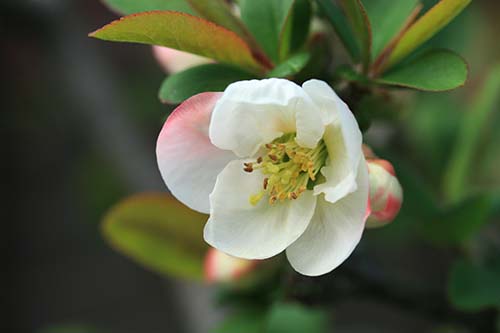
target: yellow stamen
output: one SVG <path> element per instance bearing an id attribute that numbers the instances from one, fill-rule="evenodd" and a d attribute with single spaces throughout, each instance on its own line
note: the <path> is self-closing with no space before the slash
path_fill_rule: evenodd
<path id="1" fill-rule="evenodd" d="M 267 176 L 263 182 L 263 190 L 256 194 L 250 196 L 249 200 L 252 205 L 258 204 L 265 194 L 269 196 L 269 204 L 274 205 L 277 201 L 282 202 L 287 199 L 290 200 L 296 200 L 302 193 L 306 191 L 308 184 L 313 185 L 313 182 L 317 181 L 317 175 L 321 168 L 325 165 L 328 154 L 326 147 L 322 139 L 315 148 L 311 149 L 302 147 L 297 144 L 295 140 L 295 133 L 286 134 L 263 147 L 268 152 L 262 157 L 258 157 L 255 163 L 244 163 L 244 171 L 251 172 L 259 168 L 263 174 Z"/>

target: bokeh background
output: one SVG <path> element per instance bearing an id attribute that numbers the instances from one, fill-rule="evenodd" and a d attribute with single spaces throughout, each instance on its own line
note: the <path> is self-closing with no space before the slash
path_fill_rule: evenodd
<path id="1" fill-rule="evenodd" d="M 8 311 L 2 323 L 4 332 L 64 333 L 87 332 L 155 333 L 160 332 L 207 332 L 224 314 L 212 304 L 212 289 L 203 285 L 161 277 L 137 265 L 111 249 L 99 233 L 100 219 L 108 208 L 125 196 L 142 191 L 165 191 L 155 161 L 155 142 L 163 121 L 172 108 L 159 104 L 157 90 L 165 75 L 152 57 L 150 48 L 145 46 L 107 43 L 87 38 L 86 34 L 117 17 L 96 0 L 3 0 L 0 4 L 2 91 L 1 133 L 3 150 L 1 166 L 4 201 L 2 224 L 6 239 L 2 246 L 6 255 L 4 294 Z M 500 4 L 496 1 L 477 0 L 432 42 L 459 51 L 469 62 L 470 78 L 466 86 L 450 93 L 404 93 L 400 96 L 405 102 L 394 122 L 375 122 L 367 136 L 375 150 L 394 162 L 404 184 L 423 184 L 431 188 L 438 204 L 446 200 L 446 191 L 442 186 L 453 147 L 486 77 L 500 61 Z M 417 223 L 410 214 L 426 201 L 410 194 L 411 188 L 405 188 L 406 203 L 400 218 L 386 229 L 367 232 L 352 261 L 362 267 L 381 266 L 386 274 L 381 277 L 422 298 L 422 302 L 434 302 L 422 290 L 439 290 L 446 280 L 453 253 L 452 249 L 440 247 L 414 231 Z M 417 313 L 402 300 L 388 300 L 366 292 L 339 300 L 334 316 L 336 332 L 430 332 L 443 313 Z M 499 194 L 500 180 L 500 117 L 498 104 L 481 131 L 469 193 L 482 190 Z M 499 200 L 493 199 L 489 223 L 480 231 L 489 241 L 500 246 L 499 222 L 500 210 Z M 484 313 L 485 323 L 496 319 L 490 310 Z M 414 179 L 404 180 L 405 174 Z"/>

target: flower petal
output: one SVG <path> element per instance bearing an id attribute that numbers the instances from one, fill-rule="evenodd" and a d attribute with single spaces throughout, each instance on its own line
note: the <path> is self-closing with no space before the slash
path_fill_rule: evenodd
<path id="1" fill-rule="evenodd" d="M 220 97 L 222 93 L 203 93 L 192 97 L 177 107 L 167 120 L 158 138 L 156 151 L 158 165 L 162 176 L 167 186 L 175 197 L 186 205 L 195 210 L 205 213 L 209 213 L 209 195 L 213 190 L 218 173 L 226 166 L 229 161 L 237 158 L 231 151 L 224 151 L 214 146 L 209 139 L 208 130 L 211 113 L 216 102 Z"/>
<path id="2" fill-rule="evenodd" d="M 195 66 L 214 62 L 213 60 L 186 52 L 176 50 L 171 48 L 159 46 L 152 46 L 153 54 L 157 61 L 166 73 L 173 74 L 187 69 Z"/>
<path id="3" fill-rule="evenodd" d="M 330 156 L 329 164 L 321 170 L 322 174 L 326 177 L 326 182 L 316 186 L 314 190 L 316 195 L 324 192 L 326 200 L 333 203 L 342 198 L 346 195 L 356 190 L 357 186 L 355 180 L 358 168 L 358 164 L 362 155 L 362 135 L 356 120 L 349 108 L 325 82 L 317 80 L 309 80 L 303 84 L 303 89 L 320 109 L 323 118 L 328 124 L 325 132 L 324 139 L 326 145 Z"/>
<path id="4" fill-rule="evenodd" d="M 367 216 L 368 202 L 368 173 L 366 164 L 363 157 L 363 162 L 359 164 L 357 179 L 357 190 L 334 204 L 319 198 L 314 215 L 308 227 L 302 236 L 288 248 L 286 252 L 288 259 L 295 270 L 303 275 L 316 276 L 330 272 L 341 264 L 351 254 L 361 238 Z"/>
<path id="5" fill-rule="evenodd" d="M 288 80 L 272 78 L 274 79 L 239 81 L 228 86 L 220 100 L 218 101 L 214 110 L 210 127 L 210 137 L 214 145 L 222 149 L 232 150 L 237 155 L 241 157 L 251 157 L 264 144 L 268 143 L 286 133 L 297 132 L 297 144 L 310 148 L 314 148 L 323 135 L 324 127 L 319 110 L 301 87 Z"/>
<path id="6" fill-rule="evenodd" d="M 249 196 L 261 192 L 264 175 L 257 170 L 251 173 L 243 172 L 243 161 L 231 161 L 219 175 L 213 192 L 210 196 L 210 218 L 205 227 L 204 238 L 210 245 L 230 255 L 247 259 L 263 259 L 271 257 L 281 252 L 298 238 L 305 230 L 314 212 L 316 198 L 311 191 L 306 191 L 296 200 L 288 200 L 270 205 L 266 196 L 254 207 L 249 201 Z"/>

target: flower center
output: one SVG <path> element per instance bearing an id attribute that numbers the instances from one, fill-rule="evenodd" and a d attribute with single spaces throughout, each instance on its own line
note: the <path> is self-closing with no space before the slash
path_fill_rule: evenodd
<path id="1" fill-rule="evenodd" d="M 312 189 L 318 179 L 318 173 L 325 164 L 328 154 L 325 143 L 322 139 L 315 148 L 311 149 L 302 147 L 297 144 L 295 140 L 295 133 L 290 133 L 278 138 L 264 146 L 266 153 L 264 156 L 258 157 L 255 163 L 244 163 L 244 170 L 249 173 L 259 168 L 266 177 L 263 182 L 263 190 L 256 194 L 250 196 L 249 200 L 252 205 L 257 205 L 266 194 L 269 196 L 269 204 L 274 205 L 277 201 L 282 202 L 287 199 L 294 200 L 298 198 L 302 193 L 308 189 Z"/>

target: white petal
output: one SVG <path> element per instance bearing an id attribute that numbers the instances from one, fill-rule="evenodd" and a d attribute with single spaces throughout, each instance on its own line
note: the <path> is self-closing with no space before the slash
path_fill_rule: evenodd
<path id="1" fill-rule="evenodd" d="M 261 191 L 264 177 L 258 170 L 251 173 L 243 172 L 243 161 L 231 161 L 219 175 L 213 192 L 210 196 L 210 218 L 205 227 L 204 238 L 210 245 L 230 255 L 246 259 L 263 259 L 271 257 L 281 252 L 298 238 L 305 230 L 314 212 L 316 198 L 311 191 L 304 192 L 298 199 L 293 201 L 287 200 L 283 202 L 270 205 L 266 196 L 255 206 L 250 204 L 249 197 Z"/>
<path id="2" fill-rule="evenodd" d="M 326 178 L 326 182 L 315 187 L 315 194 L 324 193 L 326 200 L 333 203 L 342 198 L 346 195 L 356 190 L 356 184 L 355 179 L 358 168 L 358 164 L 362 155 L 362 135 L 356 120 L 349 108 L 325 82 L 317 80 L 309 80 L 303 84 L 303 88 L 306 92 L 320 109 L 324 120 L 329 123 L 325 131 L 324 140 L 329 152 L 329 165 L 322 169 L 322 173 Z"/>
<path id="3" fill-rule="evenodd" d="M 306 231 L 296 242 L 289 246 L 286 252 L 288 259 L 295 270 L 302 274 L 310 276 L 318 276 L 329 272 L 336 268 L 351 254 L 361 238 L 367 216 L 368 204 L 368 174 L 366 165 L 364 161 L 360 164 L 357 177 L 358 189 L 341 200 L 333 204 L 326 201 L 319 197 L 315 213 Z"/>
<path id="4" fill-rule="evenodd" d="M 162 176 L 166 184 L 174 196 L 186 205 L 195 210 L 205 213 L 209 213 L 209 195 L 213 190 L 218 173 L 225 167 L 229 161 L 237 158 L 231 151 L 224 151 L 214 146 L 209 139 L 208 130 L 211 113 L 216 102 L 220 97 L 222 93 L 202 93 L 190 98 L 180 105 L 168 118 L 158 138 L 156 151 L 158 165 Z"/>
<path id="5" fill-rule="evenodd" d="M 324 127 L 319 110 L 301 87 L 290 81 L 282 79 L 266 79 L 262 80 L 239 81 L 228 86 L 221 98 L 217 103 L 213 113 L 210 128 L 210 137 L 214 145 L 222 149 L 232 150 L 237 155 L 241 157 L 251 157 L 264 144 L 268 143 L 286 133 L 296 132 L 298 144 L 310 148 L 314 148 L 323 135 Z"/>
<path id="6" fill-rule="evenodd" d="M 329 158 L 326 166 L 321 169 L 321 173 L 326 177 L 326 182 L 319 184 L 314 187 L 314 194 L 317 195 L 324 193 L 327 201 L 334 203 L 357 189 L 356 178 L 357 169 L 350 162 L 347 151 L 343 134 L 338 123 L 333 123 L 327 126 L 324 137 L 324 141 L 327 147 Z"/>

